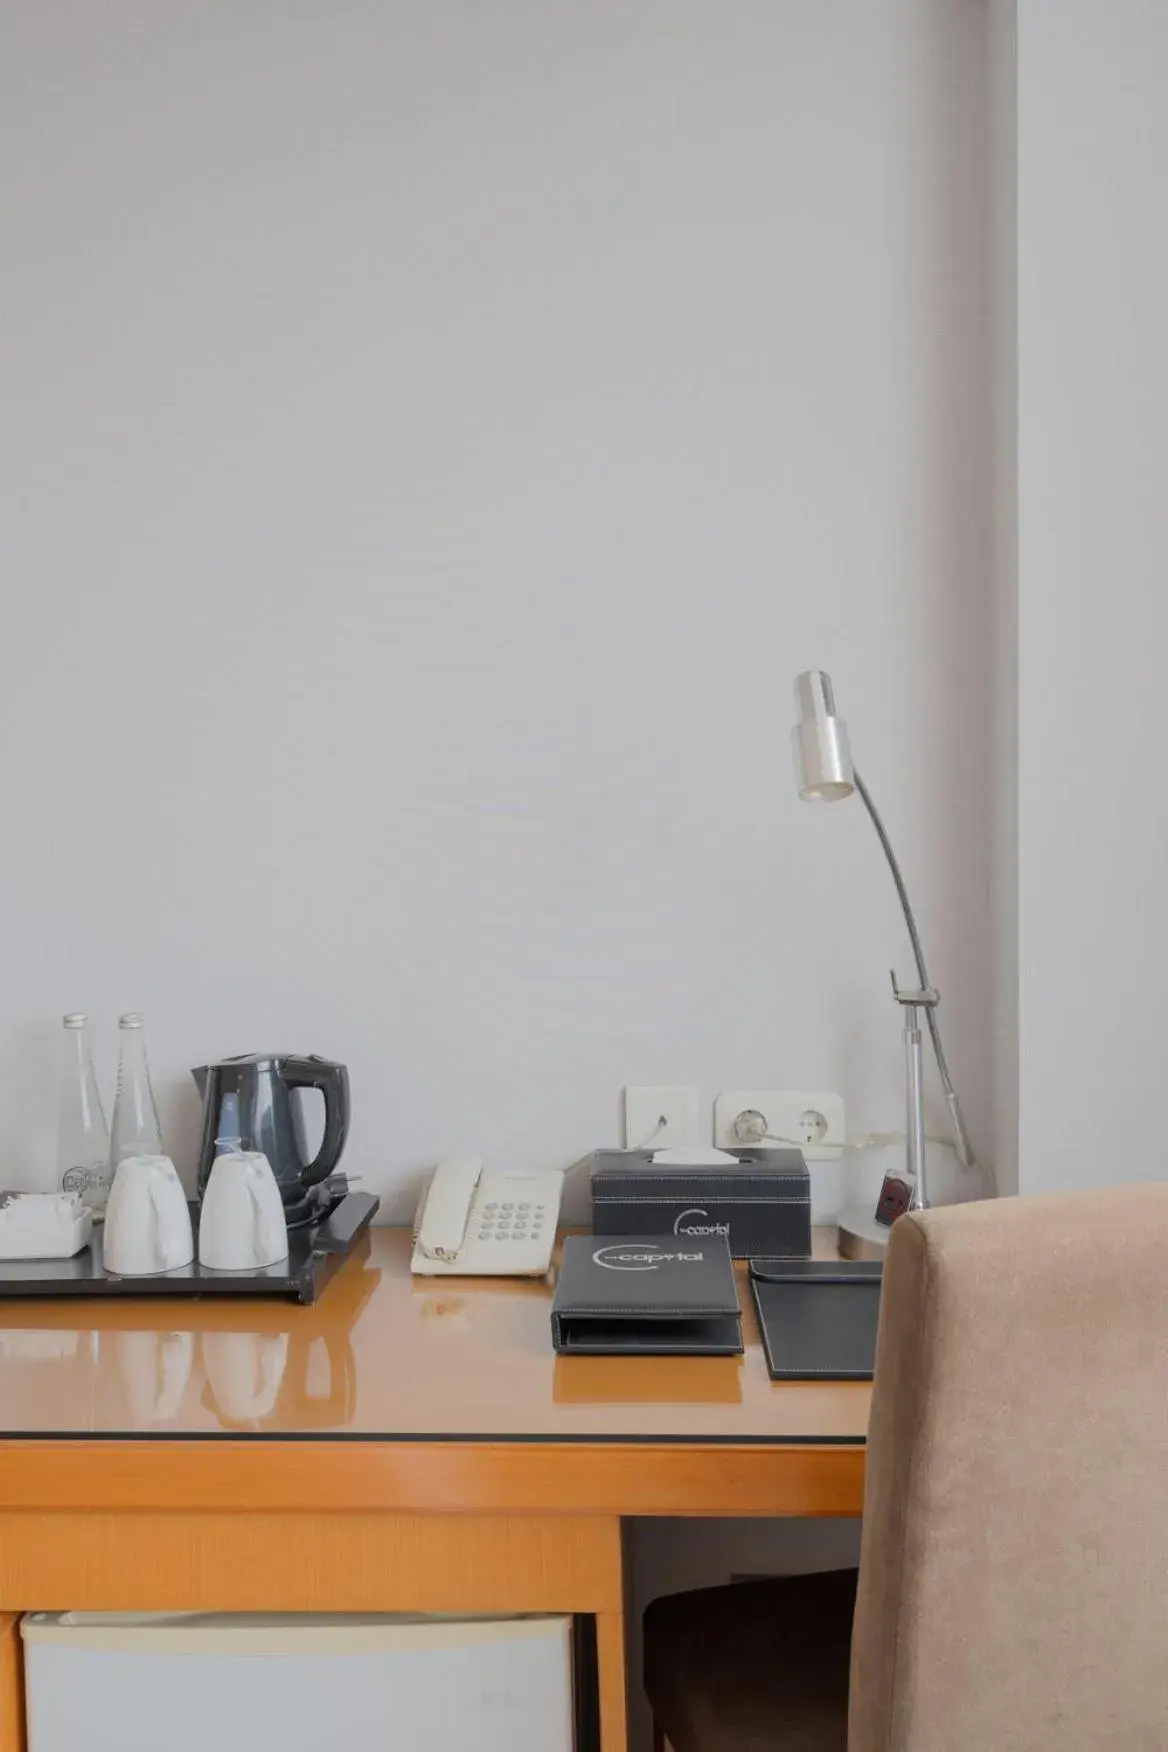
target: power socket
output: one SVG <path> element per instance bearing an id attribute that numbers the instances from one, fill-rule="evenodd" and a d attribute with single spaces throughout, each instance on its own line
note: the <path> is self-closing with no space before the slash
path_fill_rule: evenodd
<path id="1" fill-rule="evenodd" d="M 731 1091 L 717 1096 L 714 1106 L 714 1143 L 718 1148 L 731 1149 L 758 1145 L 776 1147 L 785 1144 L 800 1148 L 808 1162 L 837 1160 L 846 1141 L 845 1110 L 842 1097 L 833 1092 L 770 1090 Z"/>

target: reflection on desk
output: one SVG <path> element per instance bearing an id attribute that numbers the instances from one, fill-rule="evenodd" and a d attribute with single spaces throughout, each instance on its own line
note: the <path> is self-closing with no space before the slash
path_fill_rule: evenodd
<path id="1" fill-rule="evenodd" d="M 772 1383 L 768 1376 L 747 1288 L 740 1280 L 746 1350 L 743 1358 L 554 1357 L 550 1335 L 551 1283 L 515 1279 L 419 1280 L 409 1276 L 410 1235 L 404 1230 L 376 1229 L 364 1237 L 317 1304 L 306 1308 L 279 1301 L 5 1301 L 0 1308 L 0 1435 L 265 1438 L 307 1435 L 385 1441 L 620 1442 L 771 1444 L 861 1443 L 866 1435 L 870 1389 L 867 1383 Z"/>
<path id="2" fill-rule="evenodd" d="M 130 1301 L 5 1303 L 2 1318 L 83 1322 L 85 1327 L 8 1326 L 0 1329 L 0 1371 L 8 1401 L 0 1420 L 6 1430 L 72 1428 L 78 1433 L 185 1433 L 202 1407 L 212 1428 L 255 1435 L 269 1426 L 324 1432 L 341 1428 L 354 1417 L 357 1397 L 351 1331 L 379 1284 L 382 1272 L 368 1265 L 369 1243 L 364 1243 L 333 1287 L 326 1313 L 323 1302 L 303 1308 L 288 1302 Z"/>
<path id="3" fill-rule="evenodd" d="M 739 1356 L 666 1356 L 632 1355 L 619 1357 L 587 1355 L 557 1355 L 552 1388 L 557 1404 L 625 1405 L 648 1404 L 684 1406 L 698 1404 L 740 1404 L 742 1396 L 742 1370 Z"/>
<path id="4" fill-rule="evenodd" d="M 165 1332 L 126 1330 L 95 1336 L 98 1356 L 104 1361 L 112 1354 L 115 1367 L 98 1372 L 99 1390 L 112 1388 L 124 1395 L 135 1428 L 148 1428 L 171 1421 L 179 1411 L 189 1387 L 195 1365 L 198 1335 L 190 1331 L 176 1330 Z"/>

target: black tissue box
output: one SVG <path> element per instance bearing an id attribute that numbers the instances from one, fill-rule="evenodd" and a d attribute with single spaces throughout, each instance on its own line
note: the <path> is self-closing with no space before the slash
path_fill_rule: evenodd
<path id="1" fill-rule="evenodd" d="M 742 1352 L 741 1314 L 731 1258 L 724 1238 L 712 1237 L 695 1244 L 664 1236 L 608 1240 L 603 1237 L 570 1236 L 564 1242 L 552 1312 L 553 1345 L 557 1352 L 590 1355 L 736 1355 Z"/>
<path id="2" fill-rule="evenodd" d="M 670 1234 L 680 1240 L 695 1241 L 717 1236 L 726 1238 L 733 1257 L 809 1258 L 811 1253 L 811 1212 L 809 1171 L 800 1150 L 776 1149 L 734 1149 L 735 1163 L 687 1167 L 674 1164 L 654 1164 L 652 1150 L 602 1150 L 595 1152 L 591 1173 L 592 1225 L 595 1235 L 641 1236 Z"/>

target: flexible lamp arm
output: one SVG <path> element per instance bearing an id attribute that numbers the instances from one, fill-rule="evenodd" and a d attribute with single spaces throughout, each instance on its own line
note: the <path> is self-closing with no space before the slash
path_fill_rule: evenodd
<path id="1" fill-rule="evenodd" d="M 928 990 L 931 986 L 918 927 L 900 867 L 882 818 L 859 771 L 853 766 L 852 781 L 867 811 L 886 857 L 901 905 L 922 990 Z M 961 1165 L 966 1168 L 976 1167 L 976 1163 L 965 1122 L 944 1049 L 936 1008 L 930 1005 L 925 1011 L 946 1104 L 953 1129 L 956 1152 Z"/>

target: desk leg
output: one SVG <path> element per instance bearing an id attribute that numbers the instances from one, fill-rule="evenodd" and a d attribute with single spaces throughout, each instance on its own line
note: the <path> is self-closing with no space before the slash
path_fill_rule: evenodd
<path id="1" fill-rule="evenodd" d="M 600 1723 L 602 1752 L 627 1752 L 627 1706 L 624 1615 L 619 1610 L 596 1614 Z"/>
<path id="2" fill-rule="evenodd" d="M 25 1734 L 22 1649 L 19 1614 L 0 1614 L 0 1752 L 25 1752 Z"/>

